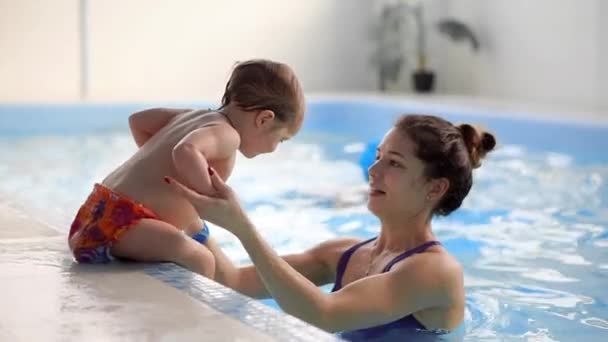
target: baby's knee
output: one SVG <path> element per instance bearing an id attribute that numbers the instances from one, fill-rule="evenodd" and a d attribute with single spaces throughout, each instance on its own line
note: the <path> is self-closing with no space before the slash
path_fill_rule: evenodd
<path id="1" fill-rule="evenodd" d="M 202 245 L 192 240 L 188 242 L 188 247 L 181 249 L 176 261 L 178 264 L 187 265 L 191 265 L 195 268 L 187 267 L 213 280 L 216 265 L 215 258 L 209 249 L 203 245 Z"/>
<path id="2" fill-rule="evenodd" d="M 215 273 L 216 263 L 214 255 L 211 252 L 208 248 L 203 245 L 199 245 L 202 247 L 201 255 L 202 257 L 202 261 L 204 265 L 205 273 L 203 275 L 211 279 L 214 279 Z"/>

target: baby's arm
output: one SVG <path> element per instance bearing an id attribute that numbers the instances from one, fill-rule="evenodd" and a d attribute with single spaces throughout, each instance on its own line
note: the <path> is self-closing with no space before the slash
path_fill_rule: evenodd
<path id="1" fill-rule="evenodd" d="M 191 111 L 191 109 L 181 109 L 159 108 L 153 108 L 134 113 L 129 118 L 129 126 L 137 146 L 140 147 L 172 119 L 179 114 Z"/>
<path id="2" fill-rule="evenodd" d="M 240 137 L 236 131 L 230 126 L 226 124 L 220 124 L 196 129 L 187 135 L 174 147 L 172 155 L 175 168 L 178 174 L 185 184 L 201 194 L 212 194 L 212 189 L 208 171 L 209 165 L 207 161 L 227 159 L 234 155 L 240 144 Z"/>

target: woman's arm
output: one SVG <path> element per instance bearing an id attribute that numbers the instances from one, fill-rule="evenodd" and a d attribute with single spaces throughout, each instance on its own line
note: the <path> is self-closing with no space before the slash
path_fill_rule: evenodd
<path id="1" fill-rule="evenodd" d="M 335 239 L 320 244 L 312 248 L 301 253 L 292 254 L 280 257 L 289 265 L 317 286 L 325 285 L 334 281 L 334 272 L 337 261 L 337 256 L 348 246 L 353 244 L 354 239 Z M 255 265 L 250 265 L 242 267 L 237 267 L 222 250 L 215 239 L 210 237 L 206 245 L 216 258 L 216 281 L 241 293 L 250 297 L 261 299 L 271 297 L 256 269 Z"/>
<path id="2" fill-rule="evenodd" d="M 284 311 L 330 332 L 365 328 L 390 322 L 423 309 L 433 307 L 448 306 L 450 302 L 447 290 L 455 284 L 456 278 L 449 279 L 454 272 L 444 273 L 446 267 L 437 264 L 437 257 L 433 255 L 417 255 L 399 268 L 393 271 L 361 279 L 350 284 L 335 293 L 327 294 L 322 291 L 314 284 L 279 257 L 257 231 L 251 223 L 234 230 L 239 231 L 237 235 L 253 261 L 263 282 L 273 297 Z"/>
<path id="3" fill-rule="evenodd" d="M 401 263 L 390 272 L 361 279 L 346 286 L 339 291 L 328 295 L 322 292 L 316 285 L 278 256 L 259 234 L 240 206 L 233 191 L 216 175 L 210 175 L 216 193 L 213 198 L 199 194 L 173 181 L 174 188 L 188 199 L 202 216 L 208 220 L 229 230 L 238 237 L 249 254 L 257 269 L 258 274 L 265 287 L 285 311 L 312 324 L 329 331 L 338 331 L 364 328 L 388 322 L 420 310 L 433 307 L 446 307 L 453 303 L 462 285 L 462 274 L 457 264 L 447 262 L 435 253 L 427 253 L 414 256 Z"/>

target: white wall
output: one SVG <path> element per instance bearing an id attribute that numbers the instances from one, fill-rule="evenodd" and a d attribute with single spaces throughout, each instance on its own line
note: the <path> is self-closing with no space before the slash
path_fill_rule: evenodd
<path id="1" fill-rule="evenodd" d="M 334 91 L 367 91 L 376 89 L 376 74 L 370 63 L 372 44 L 370 37 L 373 10 L 380 0 L 319 0 L 297 1 L 269 0 L 177 0 L 89 0 L 90 89 L 88 99 L 94 101 L 156 101 L 218 99 L 234 61 L 255 57 L 266 57 L 286 62 L 293 66 L 300 77 L 307 93 Z M 608 107 L 608 62 L 608 13 L 608 2 L 600 0 L 425 0 L 425 13 L 430 25 L 443 17 L 454 16 L 470 24 L 480 37 L 483 49 L 475 56 L 465 44 L 454 44 L 431 29 L 428 36 L 429 65 L 437 71 L 438 92 L 502 98 L 507 100 L 582 107 Z M 80 69 L 78 27 L 78 0 L 0 0 L 0 102 L 77 101 L 79 96 Z M 410 90 L 409 71 L 406 66 L 400 82 L 393 90 L 402 93 Z"/>
<path id="2" fill-rule="evenodd" d="M 22 99 L 34 99 L 46 101 L 70 101 L 77 98 L 79 81 L 79 64 L 77 24 L 77 0 L 54 0 L 49 2 L 30 0 L 13 1 L 9 0 L 0 0 L 0 101 L 14 101 Z"/>
<path id="3" fill-rule="evenodd" d="M 453 0 L 448 3 L 448 14 L 469 23 L 481 37 L 482 49 L 481 54 L 473 55 L 463 46 L 446 45 L 446 62 L 442 71 L 448 75 L 443 91 L 454 93 L 462 93 L 559 105 L 569 105 L 583 107 L 597 107 L 603 101 L 598 76 L 601 68 L 606 69 L 605 65 L 601 65 L 600 53 L 606 58 L 606 38 L 608 31 L 600 12 L 600 0 L 509 0 Z M 605 91 L 606 78 L 604 70 L 602 77 Z M 605 14 L 606 3 L 602 3 L 603 9 Z"/>
<path id="4" fill-rule="evenodd" d="M 597 91 L 596 95 L 599 100 L 600 106 L 604 111 L 608 113 L 608 1 L 598 1 L 599 5 L 599 9 L 596 15 L 596 20 L 600 23 L 598 35 L 599 39 L 599 49 L 598 58 L 599 70 L 598 74 L 599 78 Z"/>
<path id="5" fill-rule="evenodd" d="M 371 90 L 375 84 L 368 71 L 370 44 L 368 34 L 371 17 L 371 3 L 367 0 L 319 0 L 297 1 L 267 0 L 248 1 L 232 0 L 219 1 L 213 0 L 89 0 L 89 4 L 90 90 L 88 99 L 94 101 L 180 100 L 219 99 L 234 61 L 257 57 L 276 59 L 292 65 L 300 77 L 306 92 Z M 77 100 L 79 80 L 77 0 L 46 1 L 40 0 L 0 0 L 0 70 L 4 76 L 0 78 L 0 101 Z"/>

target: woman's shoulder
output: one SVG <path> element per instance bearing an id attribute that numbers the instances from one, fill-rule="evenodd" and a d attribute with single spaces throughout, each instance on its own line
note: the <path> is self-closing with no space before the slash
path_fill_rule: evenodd
<path id="1" fill-rule="evenodd" d="M 418 282 L 426 284 L 434 284 L 451 288 L 464 286 L 462 267 L 458 260 L 449 253 L 442 246 L 434 246 L 423 253 L 419 253 L 396 264 L 391 271 L 399 274 L 408 279 L 416 279 Z"/>
<path id="2" fill-rule="evenodd" d="M 325 241 L 319 244 L 312 248 L 310 252 L 319 260 L 321 261 L 331 268 L 335 268 L 339 260 L 343 253 L 353 246 L 361 242 L 365 241 L 364 239 L 351 237 L 345 237 L 343 238 L 336 238 Z"/>
<path id="3" fill-rule="evenodd" d="M 365 241 L 364 239 L 352 237 L 344 237 L 340 238 L 336 238 L 328 240 L 318 244 L 313 248 L 322 253 L 333 253 L 337 252 L 341 253 L 345 251 L 351 247 L 361 242 Z"/>

